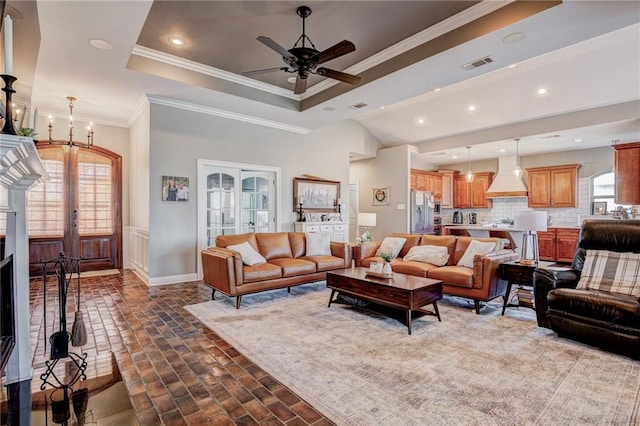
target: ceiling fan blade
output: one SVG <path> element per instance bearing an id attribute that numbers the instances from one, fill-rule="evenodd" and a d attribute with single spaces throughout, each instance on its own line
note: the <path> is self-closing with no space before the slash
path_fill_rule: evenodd
<path id="1" fill-rule="evenodd" d="M 321 67 L 316 70 L 316 74 L 351 84 L 357 84 L 361 82 L 361 77 L 359 76 Z"/>
<path id="2" fill-rule="evenodd" d="M 268 73 L 276 71 L 286 71 L 289 69 L 286 67 L 276 67 L 274 68 L 270 68 L 257 70 L 242 72 L 242 75 L 247 76 L 259 75 L 260 74 Z"/>
<path id="3" fill-rule="evenodd" d="M 299 75 L 296 79 L 296 81 L 294 89 L 294 94 L 301 94 L 305 92 L 307 87 L 307 78 L 300 78 Z"/>
<path id="4" fill-rule="evenodd" d="M 260 36 L 256 39 L 268 47 L 280 54 L 281 56 L 295 60 L 297 58 L 286 49 L 270 38 L 264 36 Z"/>
<path id="5" fill-rule="evenodd" d="M 356 50 L 355 46 L 351 41 L 343 40 L 335 45 L 315 55 L 312 59 L 313 60 L 317 59 L 317 64 L 323 63 L 327 61 L 331 60 Z"/>

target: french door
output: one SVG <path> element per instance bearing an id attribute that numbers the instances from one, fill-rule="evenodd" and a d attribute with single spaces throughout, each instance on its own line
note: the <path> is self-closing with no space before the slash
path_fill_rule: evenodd
<path id="1" fill-rule="evenodd" d="M 121 156 L 100 147 L 85 148 L 77 146 L 44 144 L 37 149 L 49 176 L 49 180 L 38 185 L 29 191 L 27 201 L 30 263 L 30 276 L 42 275 L 41 260 L 55 259 L 61 251 L 70 257 L 81 257 L 81 271 L 112 269 L 122 268 L 121 211 Z"/>
<path id="2" fill-rule="evenodd" d="M 199 250 L 215 245 L 215 240 L 218 235 L 229 235 L 254 232 L 275 232 L 278 228 L 277 218 L 279 169 L 260 166 L 226 163 L 209 160 L 198 160 L 198 214 Z M 199 271 L 201 271 L 200 259 L 198 255 Z"/>

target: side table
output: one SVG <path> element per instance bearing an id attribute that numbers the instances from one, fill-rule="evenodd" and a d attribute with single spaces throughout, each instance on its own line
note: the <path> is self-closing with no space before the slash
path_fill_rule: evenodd
<path id="1" fill-rule="evenodd" d="M 536 268 L 543 268 L 548 267 L 554 264 L 554 262 L 549 262 L 541 261 L 537 264 L 529 265 L 520 264 L 519 261 L 512 261 L 510 262 L 505 262 L 500 265 L 500 277 L 508 282 L 507 285 L 502 311 L 502 315 L 504 315 L 506 307 L 509 306 L 517 307 L 521 305 L 520 302 L 517 304 L 510 304 L 508 303 L 513 283 L 522 287 L 533 287 L 533 273 Z M 529 306 L 533 308 L 533 305 Z"/>

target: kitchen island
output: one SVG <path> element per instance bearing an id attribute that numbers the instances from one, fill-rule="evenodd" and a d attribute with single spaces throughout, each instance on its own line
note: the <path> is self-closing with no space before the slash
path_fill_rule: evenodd
<path id="1" fill-rule="evenodd" d="M 550 225 L 547 231 L 538 232 L 540 259 L 550 261 L 566 262 L 570 263 L 572 259 L 578 242 L 578 238 L 580 227 L 572 225 L 559 225 Z M 466 231 L 472 237 L 481 238 L 486 237 L 490 237 L 490 231 L 504 231 L 508 232 L 516 246 L 515 251 L 520 254 L 522 253 L 522 236 L 527 230 L 515 228 L 513 225 L 499 224 L 497 226 L 481 225 L 447 224 L 442 226 L 442 234 L 445 235 L 451 234 L 460 235 L 460 232 Z"/>

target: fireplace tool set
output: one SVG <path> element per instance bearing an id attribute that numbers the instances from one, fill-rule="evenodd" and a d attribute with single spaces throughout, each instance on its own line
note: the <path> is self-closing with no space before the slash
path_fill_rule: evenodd
<path id="1" fill-rule="evenodd" d="M 47 384 L 56 388 L 66 390 L 81 379 L 86 381 L 87 353 L 78 354 L 69 350 L 69 343 L 76 348 L 87 343 L 87 334 L 83 319 L 83 315 L 80 309 L 80 258 L 72 258 L 65 256 L 64 252 L 60 252 L 57 258 L 50 260 L 41 260 L 43 272 L 44 290 L 44 328 L 46 334 L 47 326 L 47 310 L 46 306 L 47 292 L 47 272 L 48 266 L 52 266 L 57 278 L 58 296 L 58 319 L 59 325 L 58 330 L 53 332 L 49 337 L 50 349 L 50 359 L 45 362 L 47 369 L 41 376 L 42 381 L 41 390 L 45 390 Z M 66 312 L 68 291 L 75 278 L 77 285 L 77 300 L 75 318 L 71 333 L 67 332 Z M 65 378 L 59 378 L 54 370 L 59 361 L 68 358 L 71 362 L 74 368 L 65 367 Z M 45 337 L 44 347 L 46 353 L 47 347 L 47 341 Z"/>

